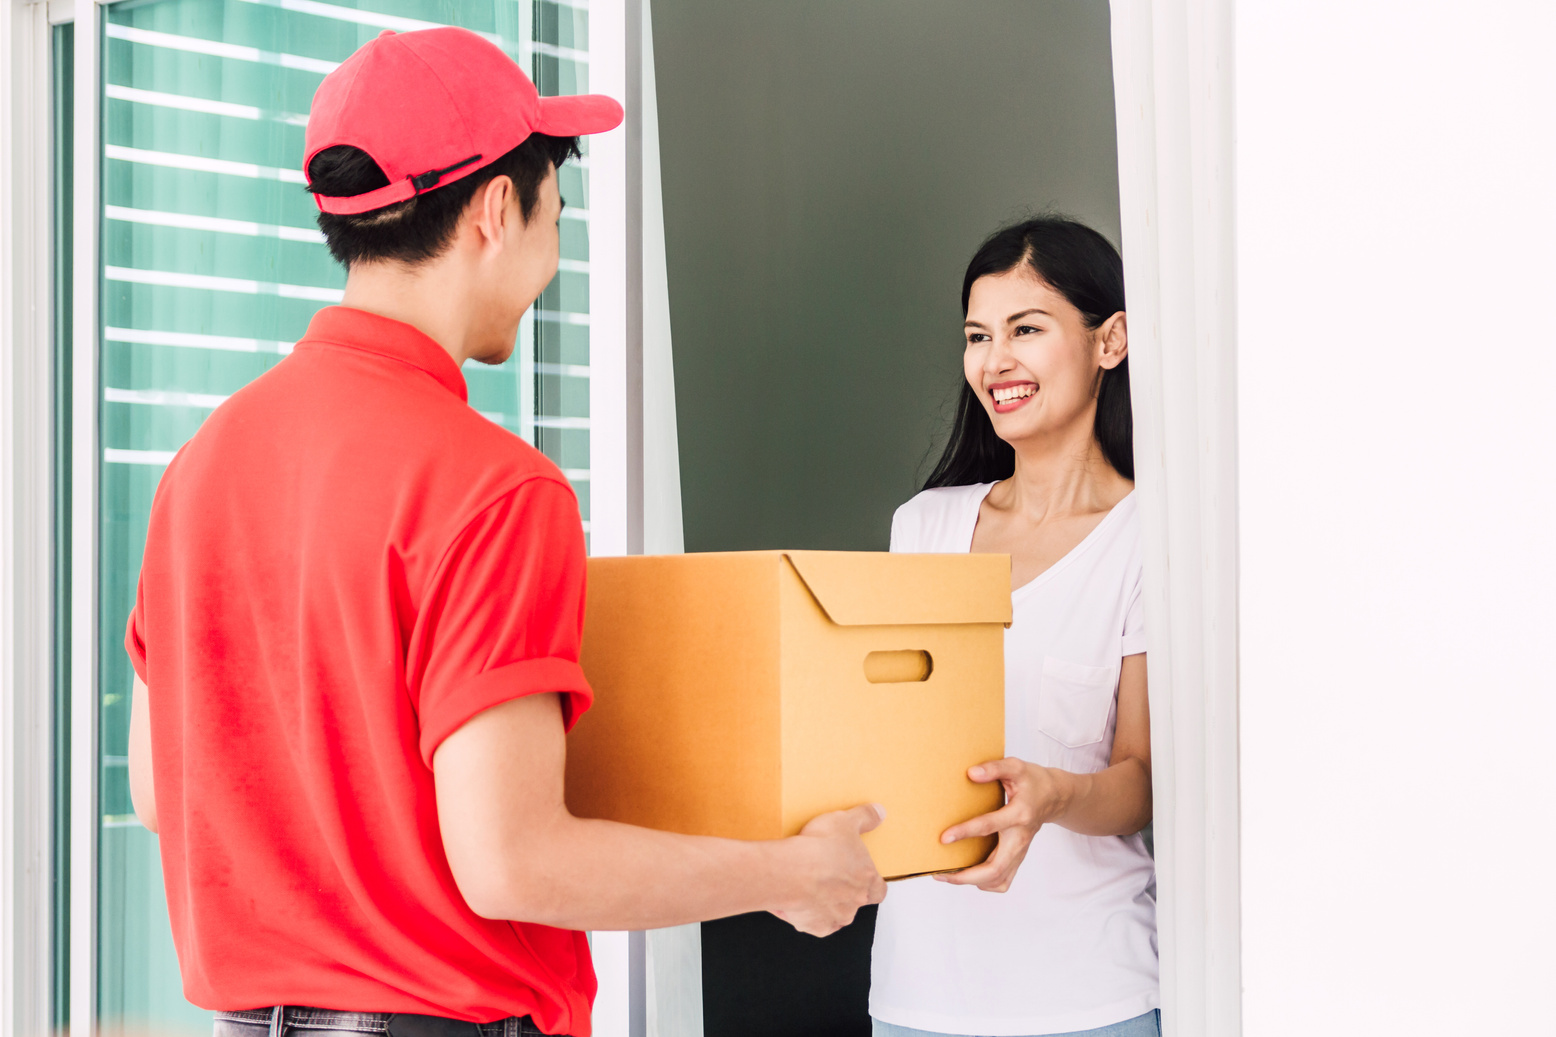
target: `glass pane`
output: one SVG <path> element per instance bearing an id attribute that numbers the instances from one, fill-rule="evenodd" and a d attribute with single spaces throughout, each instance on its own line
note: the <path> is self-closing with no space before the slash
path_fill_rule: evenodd
<path id="1" fill-rule="evenodd" d="M 488 34 L 529 69 L 544 94 L 587 90 L 587 10 L 543 0 L 375 0 L 299 4 L 284 0 L 149 0 L 106 8 L 103 81 L 100 471 L 101 842 L 99 860 L 99 1017 L 105 1032 L 210 1033 L 209 1016 L 184 1003 L 162 890 L 157 840 L 135 821 L 128 793 L 127 738 L 132 672 L 120 644 L 134 595 L 152 494 L 168 460 L 223 399 L 285 357 L 318 307 L 339 300 L 345 277 L 324 249 L 300 170 L 306 115 L 312 94 L 327 71 L 382 30 L 455 23 Z M 467 365 L 471 406 L 548 453 L 574 482 L 587 521 L 589 480 L 588 159 L 560 171 L 563 197 L 562 270 L 522 326 L 515 355 L 501 366 Z"/>
<path id="2" fill-rule="evenodd" d="M 589 287 L 587 138 L 581 139 L 585 161 L 565 167 L 558 175 L 563 204 L 559 272 L 538 301 L 535 314 L 534 443 L 560 466 L 577 491 L 586 534 L 589 528 L 589 338 L 588 307 Z M 587 36 L 587 11 L 546 0 L 536 0 L 534 11 L 532 75 L 542 95 L 583 93 L 588 91 Z"/>

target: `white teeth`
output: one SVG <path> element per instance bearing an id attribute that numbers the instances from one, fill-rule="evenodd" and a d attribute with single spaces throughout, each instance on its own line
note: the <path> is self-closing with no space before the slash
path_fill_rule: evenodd
<path id="1" fill-rule="evenodd" d="M 1010 401 L 1035 395 L 1036 386 L 1031 384 L 997 389 L 993 390 L 993 396 L 996 403 L 1010 402 Z"/>

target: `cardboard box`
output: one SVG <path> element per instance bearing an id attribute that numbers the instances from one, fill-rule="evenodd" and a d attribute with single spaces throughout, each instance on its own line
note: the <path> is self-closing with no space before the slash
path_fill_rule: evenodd
<path id="1" fill-rule="evenodd" d="M 993 839 L 938 843 L 944 828 L 1000 806 L 1001 788 L 967 780 L 966 768 L 1004 753 L 1003 631 L 1011 619 L 1009 558 L 1001 555 L 773 551 L 590 559 L 582 665 L 597 698 L 569 736 L 565 795 L 573 813 L 684 833 L 760 840 L 792 835 L 817 814 L 875 801 L 887 807 L 887 821 L 864 838 L 882 875 L 892 878 L 977 864 L 992 849 Z"/>

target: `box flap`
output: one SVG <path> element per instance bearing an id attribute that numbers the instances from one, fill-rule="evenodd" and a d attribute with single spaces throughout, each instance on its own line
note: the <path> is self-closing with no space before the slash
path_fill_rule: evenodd
<path id="1" fill-rule="evenodd" d="M 1012 620 L 1010 556 L 990 554 L 910 554 L 873 552 L 789 551 L 783 552 L 829 618 L 838 625 L 876 625 L 998 623 L 1008 626 Z"/>

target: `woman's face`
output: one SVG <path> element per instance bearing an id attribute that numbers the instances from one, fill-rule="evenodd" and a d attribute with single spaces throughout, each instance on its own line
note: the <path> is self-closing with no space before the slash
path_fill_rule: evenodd
<path id="1" fill-rule="evenodd" d="M 998 437 L 1012 444 L 1033 438 L 1061 438 L 1067 432 L 1091 434 L 1099 370 L 1116 367 L 1127 353 L 1123 313 L 1113 315 L 1096 330 L 1088 329 L 1079 310 L 1057 291 L 1041 281 L 1024 264 L 1011 271 L 978 279 L 971 287 L 965 329 L 964 375 L 988 414 Z"/>

